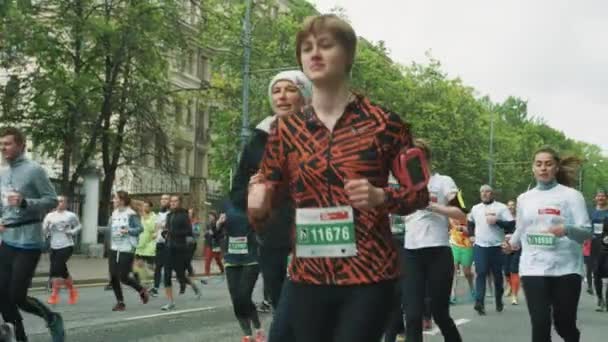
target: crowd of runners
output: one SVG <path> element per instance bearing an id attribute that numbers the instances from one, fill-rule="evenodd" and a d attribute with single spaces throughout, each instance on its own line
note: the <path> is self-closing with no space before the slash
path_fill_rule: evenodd
<path id="1" fill-rule="evenodd" d="M 503 312 L 505 297 L 518 306 L 520 283 L 528 306 L 532 342 L 550 341 L 552 325 L 565 342 L 581 341 L 576 315 L 582 287 L 586 282 L 588 293 L 598 295 L 597 311 L 608 311 L 602 278 L 608 277 L 608 201 L 606 191 L 599 189 L 594 199 L 596 208 L 589 214 L 583 195 L 572 187 L 580 159 L 563 156 L 551 147 L 542 147 L 530 156 L 535 185 L 505 205 L 497 200 L 490 184 L 479 187 L 480 203 L 467 207 L 455 179 L 433 170 L 432 142 L 421 139 L 399 115 L 375 104 L 364 95 L 353 92 L 348 84 L 356 56 L 357 36 L 350 25 L 334 15 L 321 15 L 306 19 L 296 37 L 296 59 L 301 69 L 278 73 L 270 82 L 268 93 L 273 113 L 258 124 L 243 152 L 227 200 L 205 220 L 198 220 L 195 208 L 186 209 L 179 195 L 162 195 L 158 211 L 153 203 L 132 200 L 127 192 L 117 191 L 112 198 L 114 209 L 108 223 L 109 248 L 108 257 L 109 285 L 116 299 L 111 311 L 126 311 L 122 284 L 135 290 L 145 305 L 163 286 L 167 303 L 159 308 L 166 311 L 176 309 L 172 280 L 175 272 L 181 295 L 190 287 L 197 299 L 202 293 L 194 278 L 192 260 L 202 233 L 205 276 L 214 260 L 225 277 L 235 316 L 243 334 L 242 342 L 283 341 L 326 342 L 423 341 L 423 331 L 436 324 L 447 342 L 464 340 L 450 314 L 450 304 L 471 302 L 478 315 L 487 315 L 487 293 L 494 297 L 495 312 Z M 61 289 L 67 288 L 69 305 L 78 303 L 79 295 L 67 266 L 81 225 L 76 215 L 66 209 L 69 198 L 57 196 L 43 168 L 23 155 L 27 139 L 17 128 L 4 128 L 0 133 L 0 146 L 8 168 L 0 177 L 1 206 L 0 283 L 0 307 L 3 319 L 14 332 L 17 341 L 27 341 L 21 310 L 45 319 L 54 342 L 66 340 L 62 316 L 50 308 L 61 301 Z M 51 258 L 49 307 L 27 293 L 47 240 Z M 252 295 L 260 274 L 272 319 L 269 332 L 265 331 Z M 461 274 L 469 286 L 465 294 L 455 292 Z"/>

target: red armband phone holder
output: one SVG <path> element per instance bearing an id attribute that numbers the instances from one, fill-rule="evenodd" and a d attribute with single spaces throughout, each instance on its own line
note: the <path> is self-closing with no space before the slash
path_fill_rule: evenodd
<path id="1" fill-rule="evenodd" d="M 423 190 L 427 187 L 430 177 L 430 170 L 426 156 L 420 148 L 413 147 L 399 153 L 393 162 L 393 168 L 394 176 L 400 184 L 403 187 L 409 190 L 413 193 Z"/>

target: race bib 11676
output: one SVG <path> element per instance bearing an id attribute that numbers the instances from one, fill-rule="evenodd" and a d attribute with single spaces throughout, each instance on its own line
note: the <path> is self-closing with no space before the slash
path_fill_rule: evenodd
<path id="1" fill-rule="evenodd" d="M 296 214 L 296 253 L 297 257 L 305 258 L 324 257 L 348 257 L 357 255 L 355 229 L 352 206 L 344 206 L 343 207 L 321 208 L 305 208 L 297 209 Z"/>

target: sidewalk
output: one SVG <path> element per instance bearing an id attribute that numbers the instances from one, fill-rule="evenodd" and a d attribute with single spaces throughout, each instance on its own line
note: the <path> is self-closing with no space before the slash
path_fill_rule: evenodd
<path id="1" fill-rule="evenodd" d="M 97 258 L 89 258 L 83 255 L 73 255 L 68 262 L 68 269 L 74 280 L 75 284 L 79 285 L 88 284 L 104 284 L 108 282 L 108 260 L 105 258 L 101 259 Z M 49 255 L 45 252 L 40 259 L 32 285 L 33 288 L 46 287 L 48 279 L 50 264 Z M 204 263 L 203 259 L 195 258 L 192 263 L 194 268 L 195 276 L 202 276 L 204 269 Z M 216 264 L 212 261 L 211 272 L 212 275 L 219 274 L 219 269 Z"/>

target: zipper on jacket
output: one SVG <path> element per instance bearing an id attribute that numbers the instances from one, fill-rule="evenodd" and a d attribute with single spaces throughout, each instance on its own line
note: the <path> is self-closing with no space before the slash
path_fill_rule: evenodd
<path id="1" fill-rule="evenodd" d="M 330 207 L 332 205 L 333 201 L 333 196 L 331 190 L 331 184 L 329 178 L 329 173 L 331 169 L 330 164 L 332 157 L 331 148 L 332 150 L 333 140 L 333 132 L 330 132 L 329 139 L 328 147 L 326 155 L 326 159 L 328 176 L 326 177 L 327 189 L 330 203 Z"/>

